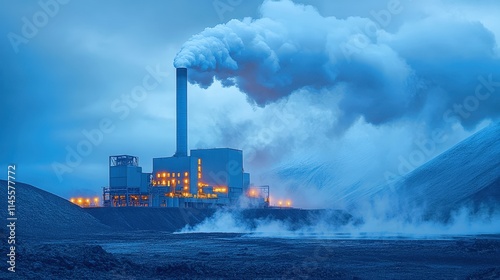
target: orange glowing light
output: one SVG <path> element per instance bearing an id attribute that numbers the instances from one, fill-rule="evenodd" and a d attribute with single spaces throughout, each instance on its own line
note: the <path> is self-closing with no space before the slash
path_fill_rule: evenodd
<path id="1" fill-rule="evenodd" d="M 76 199 L 72 198 L 71 197 L 70 202 L 74 203 L 76 201 L 74 200 Z"/>
<path id="2" fill-rule="evenodd" d="M 213 192 L 225 193 L 227 192 L 227 188 L 225 187 L 215 187 L 214 189 L 213 187 Z"/>
<path id="3" fill-rule="evenodd" d="M 82 199 L 80 197 L 78 200 L 78 204 L 81 204 L 82 203 Z"/>
<path id="4" fill-rule="evenodd" d="M 281 206 L 282 206 L 283 202 L 282 204 L 282 201 L 278 201 L 278 205 Z"/>
<path id="5" fill-rule="evenodd" d="M 286 204 L 289 208 L 291 205 L 291 201 L 287 201 Z"/>
<path id="6" fill-rule="evenodd" d="M 250 197 L 257 197 L 258 195 L 258 191 L 254 189 L 250 189 L 249 194 Z"/>

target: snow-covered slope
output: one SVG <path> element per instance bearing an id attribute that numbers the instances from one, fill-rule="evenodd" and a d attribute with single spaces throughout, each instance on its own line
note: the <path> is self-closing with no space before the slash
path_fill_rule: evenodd
<path id="1" fill-rule="evenodd" d="M 16 235 L 22 237 L 32 237 L 41 238 L 46 237 L 52 239 L 56 239 L 60 237 L 72 236 L 94 232 L 99 232 L 107 229 L 108 227 L 102 224 L 96 219 L 81 208 L 62 198 L 27 184 L 16 182 L 16 215 L 17 219 L 16 226 Z M 0 212 L 0 219 L 6 222 L 7 214 L 7 181 L 0 180 L 0 188 L 5 191 L 0 191 L 0 198 L 2 209 Z M 5 226 L 1 231 L 5 233 Z"/>

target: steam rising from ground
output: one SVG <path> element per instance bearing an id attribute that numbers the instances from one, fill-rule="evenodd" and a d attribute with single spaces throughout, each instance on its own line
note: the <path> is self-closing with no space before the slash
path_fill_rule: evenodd
<path id="1" fill-rule="evenodd" d="M 294 223 L 289 220 L 280 220 L 267 218 L 252 220 L 242 218 L 241 213 L 236 210 L 219 210 L 214 215 L 195 226 L 187 226 L 178 233 L 243 233 L 258 237 L 295 238 L 399 238 L 422 239 L 449 238 L 459 236 L 485 234 L 500 234 L 500 213 L 497 211 L 493 213 L 484 212 L 472 214 L 465 207 L 454 213 L 448 222 L 431 221 L 425 221 L 418 218 L 411 219 L 400 217 L 394 217 L 390 218 L 378 216 L 372 209 L 363 216 L 351 219 L 348 223 L 342 223 L 338 221 L 332 221 L 327 212 L 321 217 L 313 219 L 313 223 L 306 223 L 300 224 Z"/>

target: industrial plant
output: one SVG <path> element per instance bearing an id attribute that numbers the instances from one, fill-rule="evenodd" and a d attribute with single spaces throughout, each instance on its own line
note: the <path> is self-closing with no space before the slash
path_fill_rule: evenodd
<path id="1" fill-rule="evenodd" d="M 243 151 L 230 148 L 194 149 L 188 155 L 187 86 L 187 68 L 176 68 L 176 151 L 173 156 L 154 158 L 152 173 L 143 172 L 138 157 L 129 155 L 117 155 L 109 157 L 109 186 L 103 188 L 103 196 L 102 205 L 109 207 L 138 206 L 147 207 L 188 207 L 205 208 L 235 205 L 242 200 L 256 207 L 269 207 L 269 186 L 250 187 L 250 174 L 243 169 Z"/>

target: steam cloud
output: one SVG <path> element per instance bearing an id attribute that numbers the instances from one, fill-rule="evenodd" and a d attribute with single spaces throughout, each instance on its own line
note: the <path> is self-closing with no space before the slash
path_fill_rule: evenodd
<path id="1" fill-rule="evenodd" d="M 448 222 L 423 220 L 416 217 L 409 219 L 403 215 L 388 218 L 384 209 L 378 209 L 371 207 L 361 215 L 346 224 L 333 223 L 328 216 L 328 212 L 319 217 L 312 223 L 293 224 L 288 220 L 278 220 L 269 218 L 252 220 L 242 219 L 240 213 L 236 210 L 229 211 L 225 210 L 218 210 L 213 216 L 206 219 L 198 225 L 185 227 L 177 233 L 242 233 L 258 237 L 295 238 L 400 238 L 422 239 L 445 238 L 467 235 L 490 234 L 497 234 L 499 230 L 498 220 L 500 216 L 498 211 L 492 213 L 487 211 L 471 214 L 468 208 L 462 208 L 452 213 L 452 218 Z"/>
<path id="2" fill-rule="evenodd" d="M 393 33 L 383 30 L 378 22 L 369 18 L 351 17 L 344 19 L 322 16 L 314 7 L 296 4 L 289 0 L 277 1 L 265 1 L 260 8 L 261 17 L 257 19 L 234 20 L 204 30 L 187 41 L 177 55 L 174 62 L 175 67 L 190 67 L 190 81 L 206 89 L 217 79 L 225 86 L 237 86 L 250 100 L 261 107 L 289 96 L 298 91 L 316 94 L 327 91 L 336 92 L 340 97 L 332 107 L 338 107 L 342 113 L 338 115 L 336 125 L 345 128 L 350 126 L 360 117 L 370 124 L 378 125 L 405 118 L 417 116 L 432 125 L 443 125 L 443 112 L 457 104 L 461 107 L 468 96 L 474 95 L 479 76 L 484 76 L 482 83 L 491 88 L 500 85 L 500 65 L 495 49 L 496 44 L 494 35 L 480 23 L 453 16 L 429 17 L 415 21 L 408 21 Z M 486 118 L 499 116 L 500 94 L 480 104 L 482 110 L 464 119 L 457 111 L 453 112 L 464 127 L 471 127 Z"/>

